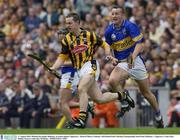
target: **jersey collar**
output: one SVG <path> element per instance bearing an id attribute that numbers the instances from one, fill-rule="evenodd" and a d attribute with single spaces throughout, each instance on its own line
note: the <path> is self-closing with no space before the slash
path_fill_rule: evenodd
<path id="1" fill-rule="evenodd" d="M 123 23 L 120 25 L 121 26 L 117 28 L 117 26 L 116 28 L 113 22 L 113 29 L 115 30 L 119 30 L 123 27 L 125 23 L 125 19 L 121 22 Z"/>

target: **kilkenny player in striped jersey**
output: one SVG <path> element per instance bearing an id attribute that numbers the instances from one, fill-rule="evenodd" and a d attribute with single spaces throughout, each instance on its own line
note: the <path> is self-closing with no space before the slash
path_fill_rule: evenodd
<path id="1" fill-rule="evenodd" d="M 76 67 L 78 75 L 80 79 L 80 80 L 78 84 L 78 91 L 80 107 L 79 117 L 74 119 L 71 121 L 69 123 L 70 128 L 84 128 L 86 124 L 87 118 L 88 117 L 86 109 L 87 109 L 88 101 L 88 96 L 94 101 L 98 103 L 106 103 L 118 99 L 119 101 L 124 100 L 128 100 L 126 101 L 134 105 L 134 102 L 132 98 L 124 92 L 118 92 L 114 93 L 110 92 L 102 93 L 98 86 L 97 82 L 100 72 L 99 64 L 98 63 L 93 57 L 93 56 L 96 51 L 97 47 L 103 47 L 107 58 L 113 63 L 117 63 L 117 59 L 111 56 L 110 49 L 109 45 L 94 33 L 80 28 L 80 20 L 79 16 L 75 13 L 70 13 L 66 18 L 66 25 L 69 31 L 70 31 L 62 41 L 62 51 L 61 53 L 54 64 L 50 69 L 55 70 L 62 66 L 66 59 L 70 58 L 75 69 Z"/>

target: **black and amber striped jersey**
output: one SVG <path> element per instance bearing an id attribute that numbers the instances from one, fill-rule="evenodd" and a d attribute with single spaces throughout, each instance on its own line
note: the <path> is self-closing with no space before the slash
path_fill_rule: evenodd
<path id="1" fill-rule="evenodd" d="M 80 34 L 77 37 L 76 35 L 72 33 L 68 33 L 65 38 L 61 41 L 62 47 L 62 51 L 59 57 L 65 60 L 69 58 L 71 59 L 73 65 L 76 69 L 80 69 L 82 67 L 85 62 L 93 60 L 93 56 L 96 50 L 99 46 L 103 46 L 105 45 L 105 41 L 104 41 L 93 32 L 90 32 L 86 30 L 81 30 Z"/>

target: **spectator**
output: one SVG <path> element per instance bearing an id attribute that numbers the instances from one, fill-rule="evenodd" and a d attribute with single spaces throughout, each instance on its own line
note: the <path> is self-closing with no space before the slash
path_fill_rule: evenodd
<path id="1" fill-rule="evenodd" d="M 43 19 L 48 26 L 49 27 L 51 28 L 53 25 L 57 25 L 58 24 L 58 20 L 59 16 L 57 12 L 55 11 L 53 11 L 53 9 L 52 5 L 49 4 L 47 7 L 47 15 L 45 15 L 45 17 Z"/>
<path id="2" fill-rule="evenodd" d="M 94 109 L 95 115 L 96 116 L 92 119 L 92 123 L 96 128 L 100 128 L 100 125 L 105 125 L 106 128 L 115 127 L 119 127 L 119 120 L 116 115 L 118 112 L 119 111 L 115 103 L 116 102 L 108 102 L 110 103 L 100 104 L 96 104 L 95 107 L 95 111 Z M 99 120 L 104 119 L 105 124 L 100 124 L 103 123 Z"/>
<path id="3" fill-rule="evenodd" d="M 12 86 L 12 88 L 15 93 L 15 95 L 11 100 L 8 112 L 7 111 L 7 115 L 5 119 L 5 120 L 7 127 L 11 127 L 11 120 L 9 120 L 13 117 L 18 117 L 20 121 L 19 127 L 22 128 L 26 127 L 24 122 L 26 121 L 24 117 L 24 113 L 28 110 L 30 109 L 31 105 L 31 101 L 32 95 L 30 95 L 27 91 L 26 89 L 26 91 L 24 90 L 23 92 L 22 87 L 22 83 L 23 85 L 22 80 L 19 85 L 18 82 L 15 81 Z"/>
<path id="4" fill-rule="evenodd" d="M 180 96 L 176 96 L 172 97 L 168 110 L 168 127 L 173 127 L 174 123 L 176 123 L 174 124 L 178 127 L 180 127 L 180 105 L 179 101 L 178 101 Z"/>
<path id="5" fill-rule="evenodd" d="M 14 40 L 16 40 L 17 36 L 22 32 L 24 31 L 24 24 L 23 26 L 22 22 L 20 22 L 17 15 L 16 14 L 12 14 L 10 24 L 10 32 L 7 34 Z"/>
<path id="6" fill-rule="evenodd" d="M 8 122 L 6 121 L 8 109 L 9 109 L 9 101 L 5 93 L 5 87 L 3 83 L 0 83 L 0 118 L 3 118 L 5 121 L 5 126 L 8 127 Z"/>
<path id="7" fill-rule="evenodd" d="M 28 15 L 25 19 L 25 24 L 26 30 L 27 32 L 31 32 L 35 29 L 39 27 L 40 22 L 41 22 L 39 18 L 37 17 L 33 8 L 29 8 L 28 11 L 29 14 Z"/>
<path id="8" fill-rule="evenodd" d="M 32 127 L 36 128 L 40 128 L 41 126 L 41 120 L 44 116 L 44 109 L 48 108 L 50 107 L 49 102 L 48 96 L 44 93 L 43 92 L 41 87 L 39 83 L 34 83 L 32 87 L 33 87 L 33 93 L 35 94 L 35 98 L 32 100 L 32 104 L 31 108 L 27 111 L 26 111 L 24 116 L 25 122 L 25 127 L 28 128 L 30 127 L 30 118 L 34 118 L 34 126 Z"/>

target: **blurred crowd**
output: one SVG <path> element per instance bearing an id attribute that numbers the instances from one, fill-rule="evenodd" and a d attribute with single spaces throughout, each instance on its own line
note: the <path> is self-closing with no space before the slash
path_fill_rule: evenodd
<path id="1" fill-rule="evenodd" d="M 180 118 L 180 109 L 178 100 L 180 96 L 180 0 L 0 0 L 0 117 L 13 115 L 12 111 L 16 110 L 17 114 L 25 114 L 27 119 L 29 111 L 31 117 L 36 117 L 38 113 L 42 113 L 42 108 L 51 108 L 51 112 L 49 115 L 57 110 L 57 98 L 60 84 L 59 80 L 43 68 L 38 62 L 34 61 L 29 57 L 27 55 L 28 52 L 35 52 L 39 54 L 43 60 L 46 60 L 51 65 L 56 59 L 58 54 L 61 50 L 61 46 L 58 41 L 56 33 L 59 28 L 65 27 L 65 17 L 71 12 L 78 12 L 82 20 L 81 24 L 84 29 L 94 31 L 103 38 L 105 29 L 110 21 L 110 9 L 113 4 L 124 6 L 127 12 L 127 18 L 138 25 L 143 33 L 145 38 L 145 46 L 142 55 L 145 61 L 146 67 L 149 73 L 150 86 L 161 86 L 169 88 L 170 108 L 168 113 L 170 117 L 169 122 L 171 127 L 172 115 L 175 111 Z M 108 82 L 109 76 L 113 68 L 113 65 L 109 63 L 105 63 L 102 58 L 104 54 L 100 48 L 96 54 L 96 56 L 100 63 L 101 69 L 100 85 L 103 91 L 109 88 Z M 38 85 L 42 93 L 46 95 L 50 102 L 45 105 L 43 100 L 48 100 L 40 94 L 35 94 L 35 89 Z M 127 87 L 136 86 L 133 80 L 128 79 L 125 85 Z M 26 108 L 24 104 L 27 104 L 29 99 L 34 99 L 36 103 L 31 105 Z M 29 127 L 26 121 L 25 125 L 22 119 L 22 127 Z M 21 98 L 17 98 L 17 102 L 13 102 L 16 98 L 16 96 L 20 96 Z M 8 120 L 6 120 L 6 125 L 10 126 Z M 34 124 L 34 127 L 39 127 L 39 124 Z M 43 106 L 38 106 L 40 101 Z M 25 96 L 25 94 L 28 97 L 26 102 Z M 18 102 L 23 100 L 23 104 Z M 31 45 L 28 45 L 30 41 Z"/>

